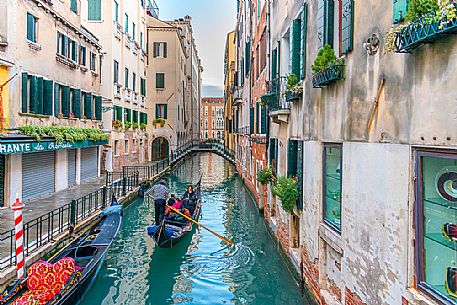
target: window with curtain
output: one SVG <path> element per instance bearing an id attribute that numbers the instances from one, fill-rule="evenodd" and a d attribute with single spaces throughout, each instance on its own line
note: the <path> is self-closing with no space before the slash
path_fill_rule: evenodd
<path id="1" fill-rule="evenodd" d="M 91 21 L 101 21 L 101 10 L 102 12 L 101 5 L 102 1 L 100 0 L 88 0 L 88 20 Z"/>
<path id="2" fill-rule="evenodd" d="M 28 40 L 35 43 L 37 42 L 37 18 L 31 14 L 29 13 L 27 13 L 27 40 Z"/>
<path id="3" fill-rule="evenodd" d="M 341 232 L 341 215 L 342 193 L 342 144 L 324 144 L 324 188 L 323 186 L 324 194 L 324 221 L 338 232 Z"/>
<path id="4" fill-rule="evenodd" d="M 160 118 L 165 119 L 167 119 L 167 104 L 156 104 L 156 119 Z"/>
<path id="5" fill-rule="evenodd" d="M 153 47 L 154 47 L 153 52 L 153 57 L 156 58 L 167 58 L 167 43 L 165 42 L 154 42 Z"/>

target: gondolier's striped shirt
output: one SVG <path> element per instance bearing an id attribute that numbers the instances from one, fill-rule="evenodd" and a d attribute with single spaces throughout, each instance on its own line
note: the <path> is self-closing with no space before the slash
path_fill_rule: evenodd
<path id="1" fill-rule="evenodd" d="M 161 184 L 157 184 L 153 186 L 150 192 L 150 195 L 155 199 L 153 200 L 157 200 L 161 199 L 166 200 L 168 196 L 169 191 L 167 187 L 165 185 Z"/>

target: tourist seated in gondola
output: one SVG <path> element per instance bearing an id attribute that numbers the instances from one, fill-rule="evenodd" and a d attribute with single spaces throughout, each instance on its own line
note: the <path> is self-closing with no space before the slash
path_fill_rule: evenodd
<path id="1" fill-rule="evenodd" d="M 191 185 L 190 184 L 187 188 L 186 192 L 184 193 L 183 198 L 184 206 L 188 209 L 191 214 L 192 215 L 193 215 L 195 210 L 198 197 L 196 193 L 193 189 L 193 186 Z"/>
<path id="2" fill-rule="evenodd" d="M 171 205 L 169 205 L 167 206 L 165 214 L 168 218 L 172 218 L 178 216 L 176 212 L 173 209 L 177 210 L 183 214 L 189 217 L 191 217 L 191 215 L 188 209 L 184 207 L 184 205 L 181 199 L 179 198 L 175 198 L 175 202 Z"/>
<path id="3" fill-rule="evenodd" d="M 173 203 L 174 205 L 176 201 L 176 197 L 175 194 L 171 194 L 171 195 L 167 202 L 167 206 L 173 206 Z"/>

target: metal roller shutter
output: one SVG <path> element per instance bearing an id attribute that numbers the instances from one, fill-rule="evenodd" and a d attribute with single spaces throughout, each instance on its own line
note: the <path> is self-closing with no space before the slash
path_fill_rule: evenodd
<path id="1" fill-rule="evenodd" d="M 71 149 L 69 150 L 68 151 L 68 186 L 70 187 L 76 185 L 76 150 L 72 149 Z"/>
<path id="2" fill-rule="evenodd" d="M 23 201 L 41 196 L 46 194 L 53 193 L 55 188 L 55 157 L 54 152 L 37 152 L 39 153 L 23 154 L 22 157 L 22 185 Z"/>
<path id="3" fill-rule="evenodd" d="M 93 147 L 91 148 L 86 148 L 81 150 L 81 182 L 83 182 L 97 177 L 98 175 L 98 149 L 97 147 Z"/>

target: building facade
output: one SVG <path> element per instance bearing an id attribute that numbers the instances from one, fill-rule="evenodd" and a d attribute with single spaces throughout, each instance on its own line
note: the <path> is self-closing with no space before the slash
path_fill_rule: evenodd
<path id="1" fill-rule="evenodd" d="M 83 25 L 100 38 L 100 43 L 106 51 L 103 58 L 101 91 L 104 98 L 103 105 L 103 126 L 111 132 L 110 145 L 106 147 L 103 157 L 106 161 L 106 169 L 110 171 L 120 169 L 125 165 L 133 165 L 145 162 L 149 160 L 150 145 L 146 131 L 148 123 L 147 82 L 146 69 L 147 65 L 146 38 L 146 20 L 148 15 L 154 13 L 154 2 L 148 1 L 131 1 L 119 0 L 107 1 L 95 0 L 93 1 L 82 1 L 81 14 Z"/>
<path id="2" fill-rule="evenodd" d="M 233 31 L 229 33 L 228 32 L 227 36 L 225 48 L 224 63 L 224 121 L 225 125 L 224 132 L 224 139 L 225 147 L 233 152 L 235 149 L 234 118 L 234 112 L 233 101 L 235 89 L 238 85 L 237 80 L 235 80 L 235 31 Z"/>
<path id="3" fill-rule="evenodd" d="M 170 150 L 174 150 L 190 141 L 199 139 L 200 129 L 199 107 L 201 98 L 201 74 L 203 70 L 201 64 L 193 35 L 190 16 L 172 21 L 163 21 L 153 17 L 148 17 L 148 40 L 149 52 L 148 81 L 148 95 L 151 102 L 148 113 L 152 121 L 147 130 L 151 136 L 152 150 L 152 161 L 168 156 Z"/>
<path id="4" fill-rule="evenodd" d="M 445 20 L 435 13 L 442 25 L 427 23 L 417 15 L 406 28 L 390 32 L 393 25 L 405 26 L 404 17 L 408 9 L 408 1 L 376 1 L 328 0 L 308 1 L 287 0 L 259 2 L 266 7 L 267 48 L 264 52 L 267 59 L 267 89 L 260 102 L 268 106 L 269 121 L 266 136 L 268 140 L 268 162 L 277 178 L 288 177 L 297 182 L 299 197 L 292 210 L 286 211 L 279 197 L 272 194 L 270 185 L 264 208 L 269 225 L 318 304 L 456 304 L 456 249 L 452 231 L 455 221 L 455 164 L 457 157 L 455 132 L 457 121 L 451 110 L 455 108 L 454 91 L 456 38 L 449 34 L 457 22 L 453 17 Z M 235 123 L 238 170 L 250 173 L 255 156 L 245 139 L 257 134 L 242 128 L 249 126 L 250 106 L 256 102 L 255 89 L 256 82 L 248 80 L 254 76 L 246 72 L 248 53 L 256 55 L 257 51 L 254 35 L 256 25 L 258 1 L 238 1 L 239 10 L 236 31 L 236 71 L 240 76 L 240 94 L 234 98 Z M 455 4 L 444 1 L 450 11 L 455 12 Z M 246 88 L 246 82 L 251 83 L 251 88 Z"/>
<path id="5" fill-rule="evenodd" d="M 13 1 L 7 0 L 0 3 L 0 128 L 3 135 L 0 139 L 0 206 L 8 205 L 14 201 L 17 193 L 26 201 L 88 181 L 99 176 L 101 171 L 100 163 L 103 145 L 107 143 L 108 136 L 102 133 L 102 106 L 103 96 L 101 88 L 104 53 L 101 43 L 92 32 L 83 26 L 80 1 Z M 87 128 L 84 132 L 75 128 Z M 90 141 L 88 134 L 92 134 Z"/>
<path id="6" fill-rule="evenodd" d="M 206 97 L 202 98 L 200 114 L 201 116 L 201 140 L 216 140 L 220 141 L 224 140 L 224 110 L 225 106 L 224 102 L 224 98 Z"/>

